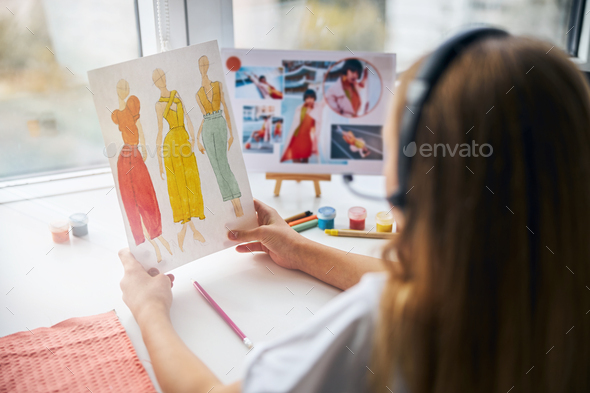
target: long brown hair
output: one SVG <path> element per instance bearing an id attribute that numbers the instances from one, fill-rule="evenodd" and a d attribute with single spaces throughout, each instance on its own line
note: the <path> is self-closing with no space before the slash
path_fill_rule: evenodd
<path id="1" fill-rule="evenodd" d="M 590 94 L 585 78 L 559 49 L 533 39 L 512 36 L 486 39 L 469 47 L 448 67 L 424 108 L 417 134 L 417 146 L 443 144 L 449 146 L 444 155 L 439 145 L 436 156 L 417 155 L 413 157 L 407 206 L 404 212 L 405 224 L 397 243 L 386 248 L 384 256 L 391 273 L 382 297 L 380 320 L 373 352 L 373 391 L 386 393 L 398 390 L 402 380 L 410 393 L 487 392 L 590 392 L 590 234 Z M 407 86 L 418 65 L 403 75 L 397 96 L 404 97 Z M 487 146 L 482 151 L 464 150 L 473 143 L 491 145 L 493 154 Z M 405 110 L 405 100 L 397 99 L 395 113 Z M 396 132 L 394 126 L 384 132 Z M 450 156 L 456 144 L 460 147 Z"/>

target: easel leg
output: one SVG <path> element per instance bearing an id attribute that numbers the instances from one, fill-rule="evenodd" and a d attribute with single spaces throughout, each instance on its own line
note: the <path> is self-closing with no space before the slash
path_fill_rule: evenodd
<path id="1" fill-rule="evenodd" d="M 275 187 L 274 191 L 274 195 L 276 196 L 279 196 L 282 183 L 282 180 L 278 179 L 277 178 Z"/>
<path id="2" fill-rule="evenodd" d="M 320 197 L 321 193 L 321 190 L 319 180 L 314 180 L 314 186 L 316 194 L 316 197 Z"/>

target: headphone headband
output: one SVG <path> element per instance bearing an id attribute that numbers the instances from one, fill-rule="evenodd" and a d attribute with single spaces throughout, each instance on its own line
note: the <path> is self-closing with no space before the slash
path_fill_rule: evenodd
<path id="1" fill-rule="evenodd" d="M 407 203 L 406 196 L 408 189 L 409 179 L 413 154 L 406 154 L 405 150 L 411 143 L 416 141 L 416 133 L 423 107 L 428 100 L 434 87 L 452 61 L 470 45 L 485 38 L 509 35 L 505 30 L 487 27 L 477 27 L 460 32 L 446 41 L 424 60 L 414 78 L 409 84 L 406 95 L 407 110 L 402 117 L 399 139 L 398 166 L 398 179 L 399 187 L 397 191 L 387 199 L 392 205 L 403 209 Z"/>

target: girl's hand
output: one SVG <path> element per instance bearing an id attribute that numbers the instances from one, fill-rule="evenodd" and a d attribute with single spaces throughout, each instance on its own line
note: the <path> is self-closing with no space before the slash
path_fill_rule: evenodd
<path id="1" fill-rule="evenodd" d="M 124 275 L 120 283 L 124 301 L 129 308 L 139 324 L 147 318 L 157 315 L 163 315 L 168 318 L 172 300 L 172 295 L 171 288 L 173 285 L 174 277 L 171 273 L 166 275 L 159 273 L 158 269 L 153 268 L 146 271 L 130 252 L 128 248 L 119 251 L 119 256 L 124 267 Z"/>
<path id="2" fill-rule="evenodd" d="M 255 241 L 256 242 L 239 245 L 235 248 L 239 253 L 257 252 L 264 252 L 268 254 L 277 265 L 289 269 L 299 269 L 299 256 L 301 248 L 305 247 L 310 241 L 293 230 L 278 213 L 277 211 L 254 198 L 254 203 L 258 218 L 259 227 L 251 230 L 237 231 L 233 230 L 228 233 L 229 239 L 241 242 Z"/>
<path id="3" fill-rule="evenodd" d="M 229 151 L 234 140 L 234 139 L 233 135 L 229 137 L 228 142 L 228 151 Z"/>

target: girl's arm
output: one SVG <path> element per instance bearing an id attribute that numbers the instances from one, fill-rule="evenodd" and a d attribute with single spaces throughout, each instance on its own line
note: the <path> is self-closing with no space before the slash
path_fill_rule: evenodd
<path id="1" fill-rule="evenodd" d="M 386 270 L 382 259 L 350 253 L 350 251 L 337 249 L 309 240 L 292 229 L 276 211 L 258 200 L 254 201 L 260 227 L 250 230 L 239 231 L 233 230 L 227 234 L 230 239 L 242 242 L 254 242 L 237 246 L 236 250 L 243 253 L 256 252 L 266 252 L 279 266 L 289 269 L 300 270 L 318 279 L 343 290 L 347 289 L 358 283 L 365 273 Z"/>
<path id="2" fill-rule="evenodd" d="M 186 346 L 174 329 L 169 317 L 169 312 L 172 300 L 172 294 L 171 289 L 173 276 L 160 274 L 157 269 L 151 269 L 147 273 L 127 248 L 119 252 L 125 273 L 120 285 L 123 292 L 123 299 L 132 312 L 140 328 L 144 342 L 148 350 L 153 368 L 160 386 L 165 393 L 172 392 L 208 392 L 214 388 L 214 392 L 231 393 L 237 393 L 241 390 L 239 382 L 229 385 L 223 385 L 207 366 Z"/>

